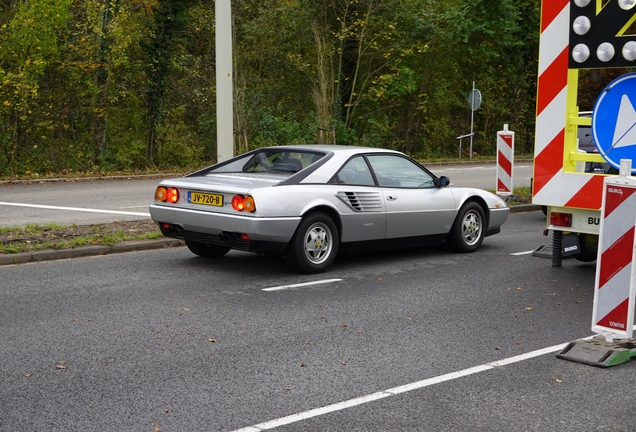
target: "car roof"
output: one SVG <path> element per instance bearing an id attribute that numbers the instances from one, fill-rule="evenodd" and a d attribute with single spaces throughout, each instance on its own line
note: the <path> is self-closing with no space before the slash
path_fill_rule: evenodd
<path id="1" fill-rule="evenodd" d="M 351 154 L 363 152 L 364 153 L 368 152 L 395 153 L 400 153 L 393 150 L 371 147 L 338 145 L 320 144 L 295 144 L 291 145 L 270 147 L 265 147 L 258 149 L 260 151 L 269 150 L 288 151 L 296 149 L 298 150 L 327 152 Z"/>

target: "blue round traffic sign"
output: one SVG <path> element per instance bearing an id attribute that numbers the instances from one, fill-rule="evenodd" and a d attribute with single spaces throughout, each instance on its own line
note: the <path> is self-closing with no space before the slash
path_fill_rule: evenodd
<path id="1" fill-rule="evenodd" d="M 592 116 L 592 132 L 595 144 L 599 152 L 608 163 L 616 169 L 620 169 L 620 159 L 636 160 L 636 73 L 630 73 L 617 78 L 606 87 L 596 101 Z M 632 163 L 632 174 L 636 174 L 636 164 Z"/>

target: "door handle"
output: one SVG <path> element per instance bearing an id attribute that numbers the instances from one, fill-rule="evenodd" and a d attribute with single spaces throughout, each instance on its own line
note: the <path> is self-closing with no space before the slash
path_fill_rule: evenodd
<path id="1" fill-rule="evenodd" d="M 389 195 L 387 195 L 386 198 L 388 201 L 393 201 L 397 200 L 397 196 Z"/>

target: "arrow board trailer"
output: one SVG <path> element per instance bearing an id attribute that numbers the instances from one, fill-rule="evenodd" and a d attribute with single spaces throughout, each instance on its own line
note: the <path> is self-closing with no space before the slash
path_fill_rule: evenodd
<path id="1" fill-rule="evenodd" d="M 631 25 L 636 19 L 636 2 L 620 0 L 601 2 L 558 0 L 542 0 L 533 185 L 533 203 L 541 206 L 547 215 L 546 226 L 553 233 L 552 266 L 560 266 L 562 257 L 571 256 L 585 262 L 596 260 L 599 247 L 599 233 L 604 180 L 608 175 L 616 173 L 622 159 L 633 160 L 636 156 L 636 74 L 625 75 L 611 82 L 599 96 L 591 116 L 582 116 L 578 105 L 579 69 L 636 66 L 636 36 L 630 34 Z M 578 143 L 582 131 L 591 129 L 595 147 L 591 152 Z M 609 167 L 605 171 L 600 166 Z"/>

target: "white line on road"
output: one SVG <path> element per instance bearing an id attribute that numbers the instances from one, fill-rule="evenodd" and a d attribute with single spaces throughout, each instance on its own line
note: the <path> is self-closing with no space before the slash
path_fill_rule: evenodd
<path id="1" fill-rule="evenodd" d="M 135 206 L 129 206 L 117 207 L 121 209 L 130 208 L 147 208 L 150 206 L 148 205 L 137 205 Z"/>
<path id="2" fill-rule="evenodd" d="M 56 210 L 98 213 L 112 214 L 125 215 L 146 217 L 150 217 L 149 213 L 128 212 L 122 211 L 118 211 L 95 209 L 84 208 L 64 207 L 59 206 L 39 205 L 18 203 L 0 202 L 0 205 L 23 207 L 46 209 Z"/>
<path id="3" fill-rule="evenodd" d="M 432 171 L 439 172 L 448 172 L 461 171 L 463 172 L 467 171 L 488 170 L 492 170 L 496 169 L 496 166 L 492 165 L 494 166 L 480 167 L 463 167 L 443 168 L 439 169 L 431 168 Z"/>
<path id="4" fill-rule="evenodd" d="M 433 167 L 428 166 L 432 171 L 437 172 L 461 171 L 463 172 L 473 170 L 493 170 L 497 168 L 495 164 L 490 166 L 469 167 L 467 166 L 447 168 L 441 168 L 437 169 Z M 513 169 L 530 168 L 530 166 L 524 165 L 513 165 Z"/>
<path id="5" fill-rule="evenodd" d="M 301 283 L 274 287 L 262 289 L 264 291 L 272 291 L 289 289 L 299 287 L 315 285 L 322 284 L 331 283 L 335 282 L 342 281 L 342 279 L 329 279 L 325 280 L 317 281 Z"/>
<path id="6" fill-rule="evenodd" d="M 473 367 L 398 387 L 378 392 L 319 408 L 310 410 L 273 420 L 236 430 L 233 432 L 257 432 L 282 426 L 337 411 L 374 401 L 399 394 L 423 388 L 459 378 L 490 370 L 526 360 L 536 357 L 562 350 L 568 343 L 563 343 L 523 354 Z M 592 338 L 587 336 L 586 340 Z"/>
<path id="7" fill-rule="evenodd" d="M 526 255 L 534 253 L 533 252 L 533 250 L 528 251 L 514 253 L 511 253 L 511 255 L 516 256 Z"/>

